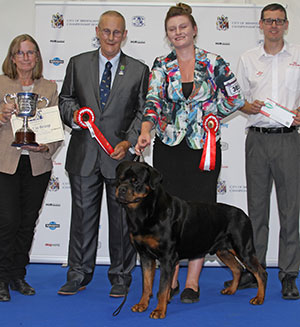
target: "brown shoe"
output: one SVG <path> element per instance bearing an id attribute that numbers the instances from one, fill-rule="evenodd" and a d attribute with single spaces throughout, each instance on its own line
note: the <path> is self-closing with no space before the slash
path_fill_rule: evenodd
<path id="1" fill-rule="evenodd" d="M 124 285 L 118 284 L 114 284 L 111 289 L 109 295 L 111 297 L 125 297 L 126 294 L 127 296 L 129 289 L 130 288 Z"/>
<path id="2" fill-rule="evenodd" d="M 58 290 L 58 294 L 63 295 L 74 295 L 78 293 L 78 291 L 84 290 L 86 287 L 85 285 L 81 285 L 79 281 L 75 280 L 71 280 L 69 281 L 68 281 Z"/>

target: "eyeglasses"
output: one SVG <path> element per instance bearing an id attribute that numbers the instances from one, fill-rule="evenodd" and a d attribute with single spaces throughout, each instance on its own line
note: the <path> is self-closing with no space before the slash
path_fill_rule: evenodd
<path id="1" fill-rule="evenodd" d="M 16 56 L 20 58 L 24 57 L 26 55 L 30 58 L 36 55 L 37 51 L 33 50 L 28 50 L 30 51 L 24 52 L 19 50 L 19 51 L 16 52 L 15 55 Z"/>
<path id="2" fill-rule="evenodd" d="M 109 38 L 112 32 L 114 38 L 121 38 L 123 33 L 121 31 L 117 30 L 112 31 L 109 29 L 100 29 L 101 33 L 106 37 Z"/>
<path id="3" fill-rule="evenodd" d="M 275 18 L 277 19 L 265 18 L 267 19 L 262 19 L 262 21 L 263 21 L 265 25 L 272 25 L 273 23 L 274 21 L 276 25 L 280 26 L 284 25 L 284 24 L 287 20 L 288 19 Z"/>

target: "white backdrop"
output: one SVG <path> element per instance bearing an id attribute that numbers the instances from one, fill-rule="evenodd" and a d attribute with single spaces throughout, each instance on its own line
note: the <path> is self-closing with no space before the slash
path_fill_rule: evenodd
<path id="1" fill-rule="evenodd" d="M 127 23 L 128 37 L 123 46 L 123 51 L 127 54 L 144 61 L 150 68 L 156 56 L 169 53 L 170 49 L 165 39 L 164 24 L 164 18 L 171 3 L 116 3 L 58 2 L 54 3 L 36 2 L 36 31 L 35 36 L 40 46 L 44 63 L 44 73 L 45 77 L 56 81 L 60 89 L 65 73 L 66 66 L 70 57 L 79 53 L 92 50 L 98 47 L 95 30 L 99 17 L 104 11 L 112 9 L 117 10 L 123 14 Z M 258 26 L 261 6 L 247 5 L 214 5 L 192 4 L 194 17 L 197 23 L 199 31 L 197 41 L 197 46 L 219 54 L 230 63 L 231 68 L 234 72 L 239 55 L 246 50 L 257 45 L 262 39 Z M 69 134 L 66 130 L 66 137 L 64 146 L 55 158 L 53 173 L 50 186 L 45 199 L 43 209 L 38 223 L 31 255 L 31 260 L 37 262 L 48 262 L 65 263 L 67 259 L 71 204 L 70 189 L 68 177 L 64 169 L 64 164 Z M 247 212 L 245 175 L 244 174 L 244 147 L 246 118 L 239 113 L 237 113 L 223 121 L 222 127 L 222 150 L 223 160 L 218 189 L 218 201 L 235 205 Z M 278 216 L 275 201 L 272 199 L 271 221 L 269 247 L 267 259 L 268 265 L 276 265 L 278 248 Z M 107 215 L 105 198 L 102 205 L 101 220 L 99 228 L 99 243 L 97 257 L 97 263 L 109 263 L 107 239 Z M 145 159 L 151 164 L 152 158 L 150 149 Z M 217 264 L 214 258 L 208 258 L 207 264 Z"/>

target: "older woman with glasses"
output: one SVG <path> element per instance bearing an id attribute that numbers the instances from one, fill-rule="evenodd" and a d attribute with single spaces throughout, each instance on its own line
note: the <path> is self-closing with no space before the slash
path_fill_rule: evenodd
<path id="1" fill-rule="evenodd" d="M 17 109 L 15 102 L 7 103 L 3 102 L 5 95 L 23 92 L 32 92 L 48 98 L 50 106 L 56 105 L 58 98 L 56 84 L 42 77 L 42 60 L 38 44 L 30 35 L 25 34 L 15 37 L 11 43 L 6 57 L 2 66 L 3 74 L 0 78 L 0 186 L 0 302 L 10 301 L 9 285 L 12 290 L 17 291 L 24 295 L 35 295 L 35 290 L 25 280 L 26 266 L 29 262 L 29 253 L 32 243 L 35 225 L 38 218 L 47 186 L 50 178 L 52 166 L 52 156 L 59 146 L 61 142 L 56 142 L 48 144 L 26 145 L 19 147 L 11 146 L 14 136 L 10 119 Z"/>

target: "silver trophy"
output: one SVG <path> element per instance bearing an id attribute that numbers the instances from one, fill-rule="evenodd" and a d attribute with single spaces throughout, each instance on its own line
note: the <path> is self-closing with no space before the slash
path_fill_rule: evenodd
<path id="1" fill-rule="evenodd" d="M 35 134 L 28 126 L 28 119 L 34 117 L 36 113 L 36 110 L 38 102 L 45 101 L 47 107 L 50 101 L 45 97 L 39 97 L 39 95 L 35 93 L 25 92 L 13 94 L 6 94 L 4 97 L 4 103 L 9 103 L 7 98 L 14 99 L 16 106 L 16 116 L 23 118 L 23 126 L 15 132 L 15 141 L 10 145 L 18 147 L 26 145 L 37 146 L 39 145 L 35 141 Z"/>

